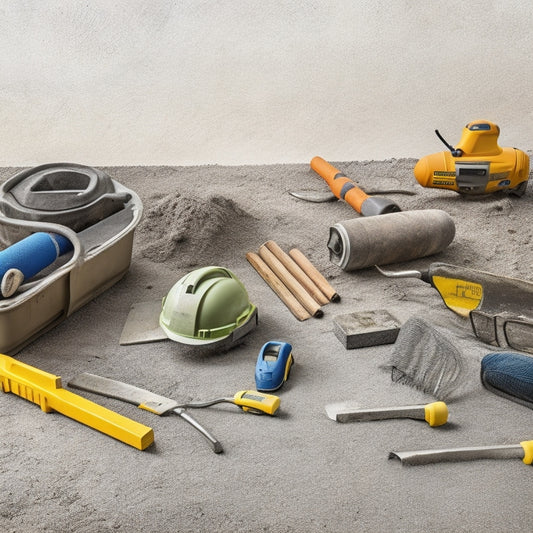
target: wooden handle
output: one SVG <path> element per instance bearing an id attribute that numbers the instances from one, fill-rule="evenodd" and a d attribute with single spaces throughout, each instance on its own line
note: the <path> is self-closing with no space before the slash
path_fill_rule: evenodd
<path id="1" fill-rule="evenodd" d="M 303 287 L 316 302 L 321 305 L 326 305 L 330 300 L 324 295 L 320 289 L 314 282 L 290 256 L 282 250 L 276 242 L 269 240 L 264 244 Z"/>
<path id="2" fill-rule="evenodd" d="M 336 302 L 340 300 L 340 296 L 324 277 L 314 266 L 301 251 L 295 248 L 289 251 L 289 255 L 314 282 L 331 302 Z"/>
<path id="3" fill-rule="evenodd" d="M 259 255 L 289 290 L 310 314 L 316 318 L 319 318 L 323 316 L 323 312 L 318 304 L 297 281 L 294 277 L 265 245 L 262 245 L 259 249 Z"/>
<path id="4" fill-rule="evenodd" d="M 311 316 L 295 297 L 270 268 L 265 263 L 258 255 L 252 252 L 248 252 L 245 257 L 263 279 L 278 296 L 297 319 L 301 321 L 311 318 Z"/>

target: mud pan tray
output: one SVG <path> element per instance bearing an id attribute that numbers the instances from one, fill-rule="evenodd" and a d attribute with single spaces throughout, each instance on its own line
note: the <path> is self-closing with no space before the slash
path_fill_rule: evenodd
<path id="1" fill-rule="evenodd" d="M 129 268 L 132 254 L 134 231 L 142 216 L 142 203 L 137 195 L 114 180 L 109 180 L 112 190 L 111 194 L 120 199 L 120 206 L 104 211 L 99 207 L 91 212 L 90 216 L 72 217 L 71 210 L 76 210 L 79 206 L 67 207 L 63 218 L 64 202 L 57 211 L 55 220 L 65 220 L 68 225 L 48 221 L 50 213 L 46 215 L 47 221 L 33 220 L 34 214 L 31 209 L 29 213 L 18 212 L 10 206 L 6 209 L 6 197 L 10 195 L 10 184 L 21 183 L 20 173 L 5 182 L 0 190 L 0 249 L 4 249 L 37 231 L 57 233 L 69 239 L 73 245 L 73 251 L 59 257 L 55 262 L 23 285 L 12 297 L 0 300 L 0 353 L 14 354 L 120 280 Z M 85 173 L 84 168 L 93 169 L 79 166 L 76 172 Z M 89 220 L 90 225 L 78 223 L 82 219 Z M 83 213 L 87 213 L 86 205 L 82 205 Z M 14 215 L 30 219 L 13 218 Z M 31 171 L 27 176 L 32 179 Z"/>

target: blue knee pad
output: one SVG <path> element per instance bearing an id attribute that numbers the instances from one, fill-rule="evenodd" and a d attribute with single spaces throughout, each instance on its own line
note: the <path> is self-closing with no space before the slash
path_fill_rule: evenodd
<path id="1" fill-rule="evenodd" d="M 509 352 L 498 352 L 488 354 L 482 359 L 481 366 L 481 380 L 484 386 L 489 390 L 494 393 L 533 409 L 533 356 L 529 356 L 517 353 Z"/>

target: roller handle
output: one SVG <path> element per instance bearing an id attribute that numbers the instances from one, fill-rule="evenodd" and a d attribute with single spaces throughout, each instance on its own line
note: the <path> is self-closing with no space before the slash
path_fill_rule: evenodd
<path id="1" fill-rule="evenodd" d="M 65 237 L 56 233 L 36 232 L 6 248 L 0 252 L 0 279 L 2 283 L 1 292 L 3 297 L 9 297 L 14 294 L 22 282 L 31 278 L 55 262 L 58 257 L 72 250 L 74 245 Z"/>
<path id="2" fill-rule="evenodd" d="M 324 179 L 336 197 L 343 200 L 363 216 L 373 216 L 397 212 L 401 211 L 400 207 L 392 201 L 386 198 L 376 197 L 372 197 L 368 195 L 361 189 L 348 177 L 322 158 L 316 155 L 311 161 L 310 166 L 316 172 Z"/>
<path id="3" fill-rule="evenodd" d="M 332 165 L 319 156 L 315 156 L 311 161 L 310 165 L 312 169 L 324 179 L 336 197 L 345 201 L 359 213 L 361 213 L 362 205 L 365 200 L 370 197 L 362 190 L 349 178 Z"/>
<path id="4" fill-rule="evenodd" d="M 446 403 L 440 401 L 427 404 L 424 409 L 425 413 L 425 421 L 432 427 L 443 425 L 447 422 L 448 418 L 448 409 Z"/>

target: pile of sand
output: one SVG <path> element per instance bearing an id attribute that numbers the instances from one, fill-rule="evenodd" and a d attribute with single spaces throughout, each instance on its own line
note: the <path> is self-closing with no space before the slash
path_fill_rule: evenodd
<path id="1" fill-rule="evenodd" d="M 186 195 L 179 193 L 172 193 L 155 201 L 154 205 L 145 212 L 143 219 L 139 226 L 138 231 L 142 236 L 141 242 L 145 243 L 140 250 L 143 257 L 158 263 L 162 263 L 170 260 L 178 266 L 188 267 L 198 265 L 198 260 L 207 249 L 212 247 L 218 235 L 222 234 L 227 226 L 234 223 L 236 219 L 242 219 L 250 216 L 232 200 L 221 196 L 211 196 L 206 199 Z"/>

